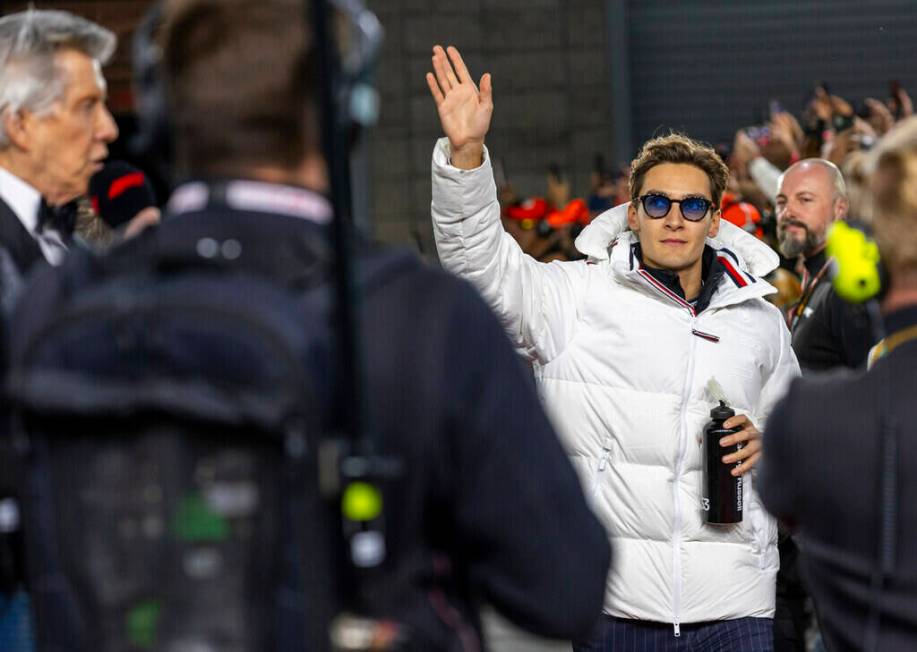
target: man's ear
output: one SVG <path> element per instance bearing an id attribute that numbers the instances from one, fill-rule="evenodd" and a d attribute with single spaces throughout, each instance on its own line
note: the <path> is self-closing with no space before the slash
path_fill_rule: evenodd
<path id="1" fill-rule="evenodd" d="M 2 115 L 2 121 L 5 132 L 10 143 L 20 149 L 28 150 L 30 121 L 35 119 L 32 114 L 20 111 L 4 111 Z"/>
<path id="2" fill-rule="evenodd" d="M 720 225 L 721 214 L 721 210 L 717 210 L 713 212 L 710 226 L 708 230 L 708 237 L 713 238 L 717 235 Z"/>
<path id="3" fill-rule="evenodd" d="M 627 216 L 628 225 L 632 231 L 639 233 L 639 222 L 636 208 L 633 200 L 628 207 Z"/>
<path id="4" fill-rule="evenodd" d="M 847 218 L 849 209 L 849 201 L 845 198 L 840 198 L 835 200 L 833 210 L 833 220 L 843 220 Z"/>

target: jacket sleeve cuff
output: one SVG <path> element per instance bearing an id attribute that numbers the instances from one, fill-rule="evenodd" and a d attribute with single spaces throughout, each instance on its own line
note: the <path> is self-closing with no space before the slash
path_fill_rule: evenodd
<path id="1" fill-rule="evenodd" d="M 477 214 L 496 200 L 496 191 L 489 154 L 485 145 L 482 164 L 478 167 L 470 170 L 459 169 L 451 165 L 451 149 L 448 138 L 438 139 L 433 152 L 432 169 L 432 198 L 438 221 L 454 222 L 460 221 L 469 216 Z"/>

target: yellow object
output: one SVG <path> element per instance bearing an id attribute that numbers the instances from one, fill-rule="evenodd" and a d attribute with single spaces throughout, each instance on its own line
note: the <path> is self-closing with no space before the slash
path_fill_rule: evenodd
<path id="1" fill-rule="evenodd" d="M 832 282 L 838 295 L 848 302 L 861 303 L 873 298 L 880 292 L 881 286 L 879 267 L 880 257 L 877 245 L 862 231 L 841 220 L 832 224 L 828 232 L 827 241 L 827 254 L 835 259 L 835 266 L 832 277 Z"/>
<path id="2" fill-rule="evenodd" d="M 871 369 L 874 364 L 880 359 L 891 353 L 894 349 L 903 344 L 917 339 L 917 326 L 912 326 L 896 332 L 881 340 L 870 350 L 867 361 L 867 369 Z"/>
<path id="3" fill-rule="evenodd" d="M 383 502 L 381 492 L 374 486 L 364 482 L 352 482 L 345 490 L 342 497 L 342 512 L 346 519 L 363 522 L 374 520 L 381 514 Z"/>

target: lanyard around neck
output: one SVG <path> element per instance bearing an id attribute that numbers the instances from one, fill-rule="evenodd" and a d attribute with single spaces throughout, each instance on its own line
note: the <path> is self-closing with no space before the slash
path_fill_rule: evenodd
<path id="1" fill-rule="evenodd" d="M 791 316 L 791 328 L 795 325 L 798 320 L 803 314 L 811 299 L 817 286 L 829 270 L 830 266 L 833 261 L 833 257 L 829 257 L 812 279 L 808 283 L 804 283 L 804 291 L 803 296 L 792 311 Z"/>

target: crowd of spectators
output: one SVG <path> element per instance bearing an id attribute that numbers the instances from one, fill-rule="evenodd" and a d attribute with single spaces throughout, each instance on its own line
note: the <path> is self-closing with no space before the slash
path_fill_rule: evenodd
<path id="1" fill-rule="evenodd" d="M 869 97 L 857 103 L 833 94 L 823 85 L 816 86 L 811 100 L 797 116 L 783 108 L 778 101 L 771 101 L 771 116 L 765 124 L 738 128 L 732 144 L 720 143 L 715 147 L 730 167 L 729 183 L 721 203 L 722 217 L 753 234 L 778 251 L 775 202 L 779 175 L 794 163 L 809 158 L 822 158 L 836 164 L 844 174 L 850 203 L 849 220 L 868 222 L 870 216 L 863 198 L 866 180 L 863 168 L 867 151 L 898 122 L 913 114 L 913 102 L 905 89 L 893 81 L 886 100 Z M 581 229 L 602 212 L 629 200 L 629 167 L 623 164 L 608 165 L 603 155 L 596 153 L 588 187 L 577 195 L 557 163 L 550 163 L 546 170 L 544 196 L 521 197 L 509 179 L 497 174 L 504 227 L 519 243 L 525 252 L 544 262 L 583 258 L 573 244 Z M 781 257 L 781 267 L 767 279 L 780 291 L 770 299 L 784 310 L 798 300 L 801 290 L 797 260 Z"/>

